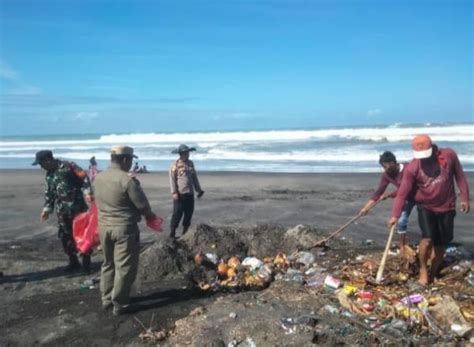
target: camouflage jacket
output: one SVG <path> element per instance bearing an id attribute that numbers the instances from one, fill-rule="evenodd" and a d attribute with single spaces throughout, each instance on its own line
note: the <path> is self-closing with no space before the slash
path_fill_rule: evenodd
<path id="1" fill-rule="evenodd" d="M 56 169 L 50 170 L 46 173 L 46 183 L 44 211 L 51 213 L 54 209 L 56 203 L 56 209 L 58 214 L 67 214 L 72 215 L 87 210 L 87 205 L 84 199 L 84 194 L 91 194 L 91 184 L 87 173 L 75 163 L 66 161 L 58 160 L 58 165 Z"/>

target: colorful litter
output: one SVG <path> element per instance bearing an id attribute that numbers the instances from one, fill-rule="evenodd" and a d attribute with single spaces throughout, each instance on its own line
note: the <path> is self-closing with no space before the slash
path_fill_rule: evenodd
<path id="1" fill-rule="evenodd" d="M 226 259 L 219 259 L 216 254 L 197 255 L 194 260 L 203 258 L 212 259 L 216 276 L 210 280 L 199 283 L 200 288 L 207 291 L 246 290 L 264 290 L 274 281 L 289 281 L 301 283 L 304 289 L 317 296 L 321 293 L 330 294 L 339 302 L 339 309 L 332 305 L 325 305 L 331 308 L 330 312 L 359 323 L 371 331 L 396 336 L 407 333 L 417 336 L 448 336 L 457 341 L 468 340 L 473 333 L 474 315 L 474 288 L 472 284 L 474 275 L 474 264 L 470 261 L 462 260 L 452 251 L 446 259 L 446 266 L 442 273 L 442 277 L 430 286 L 415 292 L 411 289 L 416 282 L 418 270 L 416 250 L 407 246 L 402 252 L 392 251 L 386 264 L 383 282 L 379 284 L 374 279 L 379 265 L 377 255 L 370 256 L 357 256 L 336 263 L 329 269 L 325 266 L 324 257 L 319 257 L 309 252 L 297 252 L 289 256 L 280 252 L 274 257 L 266 257 L 261 260 L 255 257 L 246 257 L 241 260 L 234 255 Z M 285 327 L 290 331 L 289 323 L 285 321 Z M 196 260 L 197 266 L 202 264 Z"/>

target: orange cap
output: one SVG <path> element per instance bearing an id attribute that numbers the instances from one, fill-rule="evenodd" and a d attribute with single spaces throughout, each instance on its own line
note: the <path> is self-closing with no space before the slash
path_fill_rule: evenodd
<path id="1" fill-rule="evenodd" d="M 413 138 L 412 142 L 413 156 L 416 159 L 423 159 L 431 157 L 432 153 L 432 143 L 431 139 L 428 135 L 424 134 L 420 134 L 422 135 L 417 135 Z"/>

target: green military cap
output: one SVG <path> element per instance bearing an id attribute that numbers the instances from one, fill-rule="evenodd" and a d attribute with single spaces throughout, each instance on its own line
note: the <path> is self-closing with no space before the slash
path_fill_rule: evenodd
<path id="1" fill-rule="evenodd" d="M 52 151 L 48 150 L 41 150 L 36 153 L 35 160 L 32 164 L 33 165 L 37 165 L 44 161 L 49 159 L 51 160 L 53 159 L 53 155 Z"/>

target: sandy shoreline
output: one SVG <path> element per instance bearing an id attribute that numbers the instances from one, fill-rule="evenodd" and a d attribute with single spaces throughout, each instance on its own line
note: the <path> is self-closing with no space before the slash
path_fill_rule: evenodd
<path id="1" fill-rule="evenodd" d="M 95 345 L 99 346 L 122 345 L 139 345 L 137 337 L 141 330 L 132 315 L 116 317 L 100 309 L 100 295 L 97 281 L 91 290 L 82 286 L 85 280 L 98 280 L 102 256 L 99 251 L 93 254 L 93 272 L 89 274 L 79 273 L 72 276 L 65 276 L 62 269 L 67 261 L 56 235 L 55 217 L 43 224 L 38 221 L 43 201 L 44 173 L 40 170 L 0 170 L 0 219 L 0 270 L 4 275 L 0 280 L 0 309 L 2 313 L 0 320 L 0 345 Z M 269 230 L 267 226 L 282 226 L 283 230 L 303 223 L 317 232 L 313 236 L 318 238 L 336 229 L 357 213 L 371 194 L 379 178 L 379 174 L 289 174 L 200 172 L 201 184 L 206 193 L 196 204 L 195 216 L 189 236 L 194 234 L 193 226 L 200 224 L 235 227 L 239 231 L 244 225 L 259 230 Z M 217 298 L 198 291 L 179 278 L 166 278 L 141 283 L 134 296 L 142 306 L 142 310 L 135 315 L 144 322 L 156 321 L 156 329 L 171 329 L 183 318 L 196 323 L 192 313 L 198 306 L 219 311 L 219 316 L 208 322 L 212 326 L 228 318 L 228 308 L 224 305 L 221 309 Z M 158 235 L 141 224 L 141 239 L 144 250 L 167 250 L 161 258 L 149 257 L 147 266 L 144 252 L 141 258 L 142 269 L 152 269 L 176 258 L 167 239 L 172 203 L 169 192 L 167 172 L 160 172 L 138 176 L 156 213 L 166 219 L 164 233 Z M 338 263 L 348 251 L 364 254 L 382 251 L 388 231 L 385 225 L 392 204 L 385 201 L 366 217 L 346 230 L 343 236 L 347 238 L 346 247 L 330 249 L 321 261 Z M 241 319 L 256 323 L 261 309 L 254 306 L 256 293 L 244 292 L 228 298 Z M 472 234 L 474 214 L 464 215 L 459 212 L 455 222 L 455 242 L 462 243 L 465 250 L 474 249 Z M 279 319 L 291 309 L 295 315 L 306 311 L 308 307 L 318 309 L 327 302 L 309 295 L 297 308 L 291 300 L 283 309 L 264 319 Z M 321 324 L 328 332 L 331 326 L 336 327 L 330 335 L 334 344 L 344 325 L 344 320 L 333 321 L 322 319 Z M 410 221 L 409 241 L 417 243 L 419 236 L 416 211 Z M 308 337 L 296 334 L 294 345 L 300 345 Z M 274 324 L 268 321 L 258 331 L 271 331 Z M 278 234 L 270 233 L 266 242 L 273 245 L 282 240 L 272 241 L 271 236 Z M 292 287 L 285 289 L 285 293 L 297 293 L 300 289 Z M 474 181 L 474 174 L 468 173 L 468 181 L 472 188 Z M 212 331 L 207 331 L 201 342 L 215 335 Z M 364 245 L 367 238 L 376 241 L 370 246 Z M 268 334 L 276 333 L 276 340 L 282 333 L 280 328 Z M 363 332 L 358 332 L 359 342 L 364 343 Z M 220 237 L 218 241 L 225 245 L 230 241 Z M 272 291 L 287 282 L 278 282 Z M 170 345 L 177 345 L 180 340 L 171 340 Z M 263 239 L 268 234 L 259 233 Z M 278 300 L 273 304 L 282 305 Z"/>
<path id="2" fill-rule="evenodd" d="M 214 172 L 199 172 L 202 187 L 206 192 L 202 200 L 197 201 L 193 224 L 201 223 L 222 225 L 236 223 L 246 225 L 265 223 L 292 226 L 298 224 L 306 224 L 328 232 L 336 229 L 356 214 L 370 196 L 379 179 L 379 173 L 291 174 L 271 173 Z M 0 214 L 2 224 L 0 228 L 1 242 L 38 237 L 49 236 L 55 233 L 54 216 L 46 225 L 38 222 L 40 212 L 43 201 L 44 173 L 40 170 L 0 170 L 0 199 L 2 208 Z M 172 204 L 169 193 L 167 172 L 138 175 L 156 213 L 165 219 L 165 233 L 167 233 Z M 385 222 L 389 215 L 392 201 L 388 200 L 375 208 L 369 215 L 347 230 L 346 237 L 352 237 L 377 240 L 383 243 L 387 232 Z M 474 213 L 467 215 L 458 212 L 455 222 L 455 241 L 468 244 L 474 249 L 474 242 L 471 232 L 474 221 Z M 410 240 L 417 241 L 419 233 L 416 211 L 410 218 L 409 234 Z M 143 240 L 158 237 L 142 227 Z M 474 173 L 466 173 L 471 189 L 474 185 Z"/>

